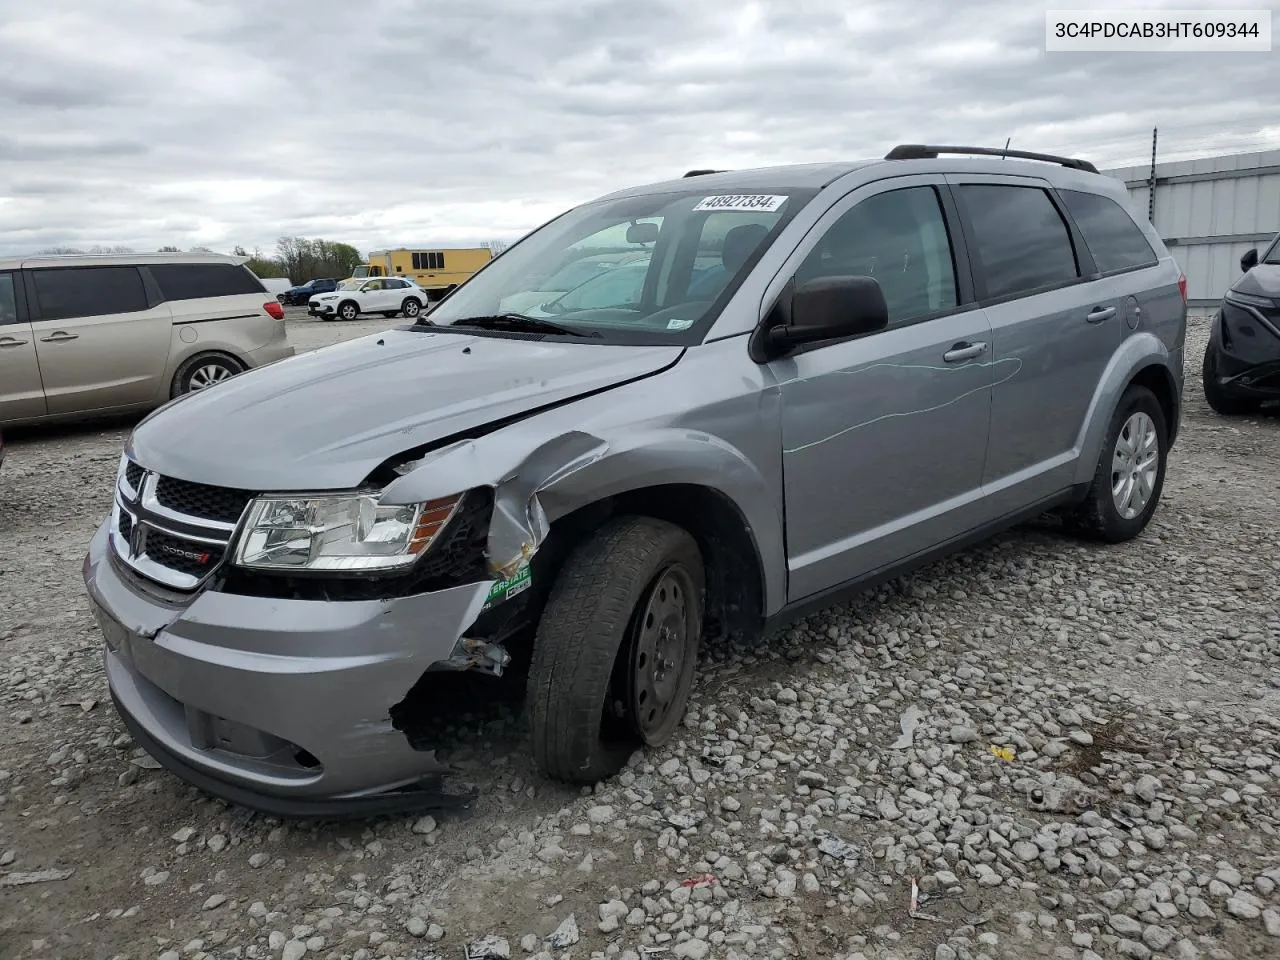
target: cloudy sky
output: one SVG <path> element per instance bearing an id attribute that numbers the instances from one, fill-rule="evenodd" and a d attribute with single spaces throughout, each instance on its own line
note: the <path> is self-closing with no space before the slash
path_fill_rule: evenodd
<path id="1" fill-rule="evenodd" d="M 1162 159 L 1280 147 L 1280 53 L 1170 54 L 1045 53 L 1045 9 L 1104 4 L 960 0 L 366 0 L 0 0 L 0 256 L 59 245 L 121 244 L 145 251 L 163 244 L 272 249 L 279 235 L 322 237 L 369 248 L 513 238 L 569 206 L 621 186 L 678 175 L 688 169 L 876 156 L 899 141 L 968 142 L 1080 154 L 1105 167 L 1145 162 L 1153 124 L 1161 127 Z M 1253 1 L 1218 7 L 1280 7 Z M 1215 5 L 1174 0 L 1172 8 Z"/>

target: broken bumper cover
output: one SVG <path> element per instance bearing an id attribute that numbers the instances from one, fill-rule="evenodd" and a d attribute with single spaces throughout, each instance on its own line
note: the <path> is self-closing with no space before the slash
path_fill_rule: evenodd
<path id="1" fill-rule="evenodd" d="M 185 604 L 171 604 L 143 592 L 117 569 L 110 556 L 105 523 L 94 537 L 83 567 L 87 590 L 105 638 L 105 671 L 117 710 L 139 744 L 161 764 L 203 790 L 243 806 L 287 816 L 370 815 L 455 801 L 424 785 L 447 771 L 430 752 L 414 750 L 402 732 L 394 728 L 388 713 L 432 664 L 446 659 L 483 604 L 490 585 L 481 583 L 401 599 L 341 602 L 282 600 L 204 591 Z"/>

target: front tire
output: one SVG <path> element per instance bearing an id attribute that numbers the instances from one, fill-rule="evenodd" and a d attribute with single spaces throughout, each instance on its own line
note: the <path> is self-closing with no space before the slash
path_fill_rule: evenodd
<path id="1" fill-rule="evenodd" d="M 1165 476 L 1168 446 L 1168 430 L 1165 415 L 1155 395 L 1146 387 L 1132 384 L 1124 393 L 1112 417 L 1088 494 L 1071 519 L 1075 531 L 1089 538 L 1108 543 L 1118 543 L 1133 539 L 1145 529 L 1159 502 Z"/>
<path id="2" fill-rule="evenodd" d="M 550 778 L 574 784 L 593 784 L 618 772 L 635 749 L 642 745 L 659 746 L 671 738 L 683 717 L 694 676 L 703 619 L 705 576 L 702 558 L 694 539 L 681 527 L 653 518 L 631 516 L 614 519 L 573 551 L 560 570 L 537 627 L 528 683 L 529 718 L 535 759 Z"/>
<path id="3" fill-rule="evenodd" d="M 354 321 L 359 315 L 360 311 L 358 305 L 351 301 L 346 301 L 339 305 L 337 312 L 337 316 L 344 321 Z"/>
<path id="4" fill-rule="evenodd" d="M 1207 402 L 1211 409 L 1222 416 L 1238 416 L 1256 411 L 1260 404 L 1228 394 L 1216 383 L 1216 362 L 1212 341 L 1206 348 L 1202 366 L 1202 387 Z"/>

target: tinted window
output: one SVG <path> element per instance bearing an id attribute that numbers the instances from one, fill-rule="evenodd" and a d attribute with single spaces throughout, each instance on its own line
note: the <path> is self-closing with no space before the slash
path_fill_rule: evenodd
<path id="1" fill-rule="evenodd" d="M 0 273 L 0 325 L 16 323 L 17 319 L 17 311 L 14 278 L 14 273 Z"/>
<path id="2" fill-rule="evenodd" d="M 1067 226 L 1046 191 L 1032 187 L 971 184 L 960 186 L 957 193 L 974 228 L 975 256 L 986 275 L 987 297 L 996 298 L 1028 293 L 1070 281 L 1080 276 Z"/>
<path id="3" fill-rule="evenodd" d="M 259 294 L 265 291 L 260 282 L 244 267 L 231 264 L 189 264 L 172 263 L 148 265 L 166 300 L 186 300 L 246 294 Z"/>
<path id="4" fill-rule="evenodd" d="M 950 240 L 937 194 L 932 187 L 916 187 L 878 194 L 861 202 L 838 219 L 804 261 L 796 275 L 799 282 L 819 277 L 842 276 L 870 276 L 878 281 L 884 294 L 891 326 L 953 308 L 958 302 Z"/>
<path id="5" fill-rule="evenodd" d="M 1086 192 L 1060 190 L 1059 194 L 1078 227 L 1100 271 L 1104 273 L 1116 270 L 1155 264 L 1158 258 L 1142 231 L 1125 210 L 1110 198 Z"/>
<path id="6" fill-rule="evenodd" d="M 62 268 L 32 270 L 42 320 L 51 320 L 143 311 L 147 310 L 148 306 L 140 273 L 136 267 L 111 267 Z"/>

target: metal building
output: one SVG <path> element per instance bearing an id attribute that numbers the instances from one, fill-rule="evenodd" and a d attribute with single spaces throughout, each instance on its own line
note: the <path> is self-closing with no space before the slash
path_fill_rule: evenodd
<path id="1" fill-rule="evenodd" d="M 1280 150 L 1156 164 L 1154 202 L 1150 202 L 1150 165 L 1100 171 L 1125 182 L 1135 211 L 1149 217 L 1188 279 L 1189 300 L 1194 307 L 1214 306 L 1240 273 L 1239 259 L 1248 249 L 1267 245 L 1280 231 Z"/>

